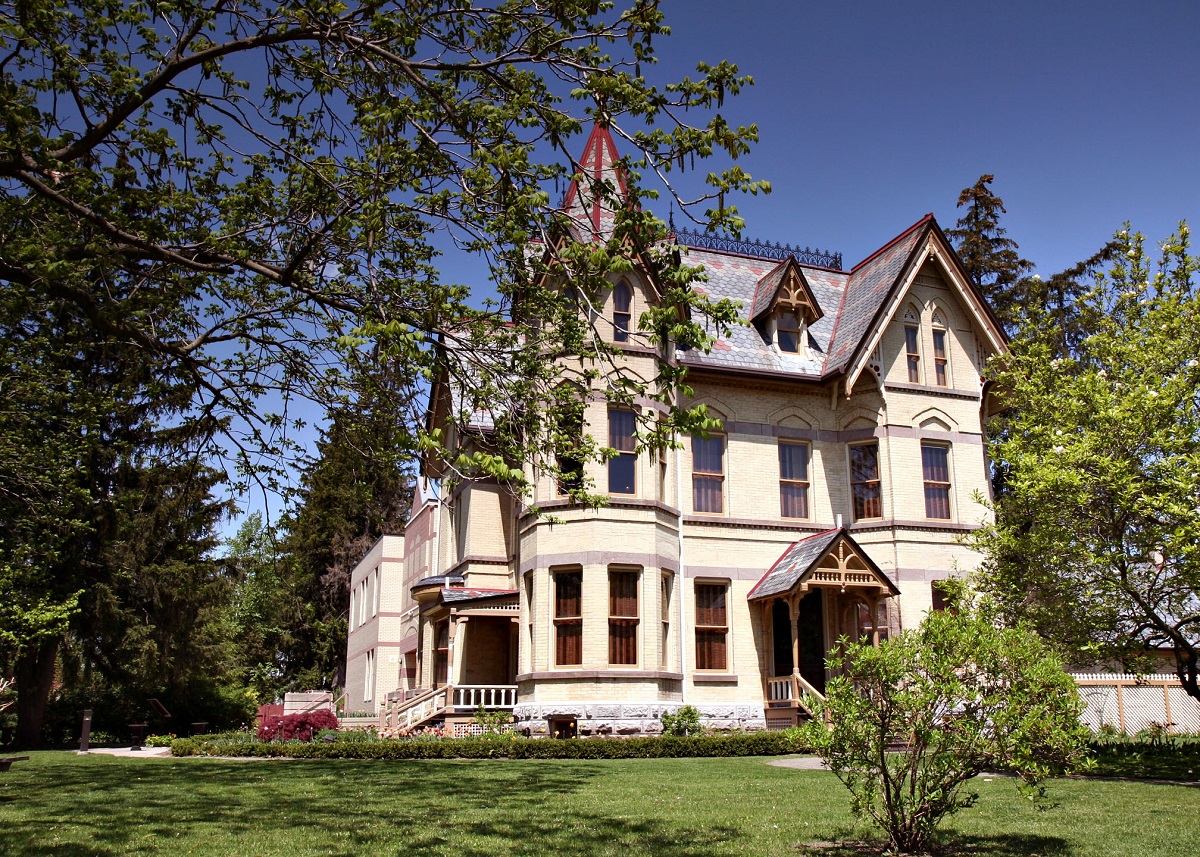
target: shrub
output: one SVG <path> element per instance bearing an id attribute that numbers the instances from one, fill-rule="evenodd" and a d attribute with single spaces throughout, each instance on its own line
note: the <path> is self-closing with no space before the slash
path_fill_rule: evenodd
<path id="1" fill-rule="evenodd" d="M 215 744 L 199 739 L 180 739 L 172 744 L 173 755 L 216 755 L 258 757 L 391 759 L 473 759 L 496 758 L 527 759 L 578 759 L 718 757 L 783 755 L 804 751 L 798 729 L 781 732 L 764 732 L 719 736 L 645 738 L 527 739 L 511 734 L 504 740 L 451 739 L 431 740 L 392 739 L 362 742 L 337 741 L 330 743 L 268 743 L 245 741 L 239 744 Z"/>
<path id="2" fill-rule="evenodd" d="M 689 704 L 680 708 L 673 714 L 665 711 L 661 717 L 664 735 L 671 736 L 684 737 L 697 734 L 701 731 L 700 716 L 699 710 Z"/>
<path id="3" fill-rule="evenodd" d="M 888 834 L 893 851 L 925 852 L 942 818 L 974 803 L 978 794 L 962 790 L 965 783 L 983 770 L 1007 771 L 1020 775 L 1025 787 L 1040 796 L 1039 783 L 1049 775 L 1062 773 L 1087 762 L 1087 732 L 1079 723 L 1080 704 L 1073 681 L 1038 637 L 1021 629 L 998 629 L 964 607 L 960 614 L 932 613 L 921 626 L 875 648 L 865 644 L 847 645 L 840 656 L 830 657 L 830 666 L 844 674 L 830 681 L 822 708 L 831 725 L 815 719 L 803 729 L 807 739 L 851 792 L 854 812 L 879 824 Z"/>
<path id="4" fill-rule="evenodd" d="M 259 741 L 280 741 L 297 740 L 305 742 L 311 741 L 315 734 L 325 729 L 337 730 L 338 724 L 336 716 L 330 709 L 320 709 L 288 715 L 266 718 L 258 731 Z"/>

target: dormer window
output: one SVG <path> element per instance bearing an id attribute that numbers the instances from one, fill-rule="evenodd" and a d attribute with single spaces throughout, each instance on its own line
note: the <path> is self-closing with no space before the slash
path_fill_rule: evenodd
<path id="1" fill-rule="evenodd" d="M 919 328 L 910 325 L 904 327 L 905 333 L 908 379 L 910 383 L 920 383 Z"/>
<path id="2" fill-rule="evenodd" d="M 788 353 L 799 353 L 800 349 L 802 330 L 801 321 L 794 312 L 781 312 L 777 320 L 777 343 L 781 351 Z"/>
<path id="3" fill-rule="evenodd" d="M 614 289 L 613 296 L 613 310 L 614 342 L 628 342 L 629 334 L 631 319 L 632 290 L 626 281 L 621 280 Z"/>
<path id="4" fill-rule="evenodd" d="M 936 312 L 933 315 L 933 328 L 932 332 L 934 349 L 935 381 L 938 386 L 944 387 L 948 386 L 948 378 L 947 331 L 940 314 Z"/>
<path id="5" fill-rule="evenodd" d="M 781 354 L 806 354 L 807 329 L 823 315 L 802 270 L 794 258 L 790 257 L 758 281 L 750 318 L 758 325 L 766 340 L 774 343 Z"/>

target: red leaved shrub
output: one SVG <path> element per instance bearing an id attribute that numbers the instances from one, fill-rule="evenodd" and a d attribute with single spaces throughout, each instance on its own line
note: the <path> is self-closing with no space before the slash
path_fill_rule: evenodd
<path id="1" fill-rule="evenodd" d="M 317 732 L 326 729 L 338 729 L 338 720 L 330 709 L 320 709 L 284 716 L 265 717 L 257 733 L 260 741 L 291 740 L 310 741 Z"/>

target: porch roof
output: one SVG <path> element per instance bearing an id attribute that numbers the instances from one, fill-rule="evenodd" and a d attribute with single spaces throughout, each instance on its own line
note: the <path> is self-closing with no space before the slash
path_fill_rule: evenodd
<path id="1" fill-rule="evenodd" d="M 886 589 L 889 595 L 899 595 L 899 589 L 852 538 L 843 526 L 798 540 L 790 546 L 751 590 L 747 597 L 751 601 L 787 593 L 798 585 L 812 579 L 819 565 L 837 549 L 837 573 L 822 571 L 815 585 L 838 586 L 844 589 L 847 585 L 867 588 Z M 849 568 L 845 560 L 847 552 L 861 561 L 862 568 Z"/>

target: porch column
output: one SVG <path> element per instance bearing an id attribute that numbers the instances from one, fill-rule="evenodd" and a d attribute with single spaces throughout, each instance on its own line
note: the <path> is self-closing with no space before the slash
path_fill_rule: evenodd
<path id="1" fill-rule="evenodd" d="M 448 649 L 448 683 L 455 686 L 463 684 L 463 663 L 465 658 L 459 656 L 459 650 L 465 645 L 466 628 L 468 621 L 468 617 L 462 617 L 452 614 L 450 619 Z"/>
<path id="2" fill-rule="evenodd" d="M 800 676 L 799 663 L 799 646 L 798 623 L 800 602 L 803 597 L 803 594 L 795 594 L 787 600 L 789 611 L 789 627 L 791 638 L 793 665 L 793 676 Z"/>
<path id="3" fill-rule="evenodd" d="M 872 646 L 877 648 L 880 642 L 879 613 L 880 598 L 877 593 L 874 597 L 867 597 L 871 617 L 872 627 Z"/>

